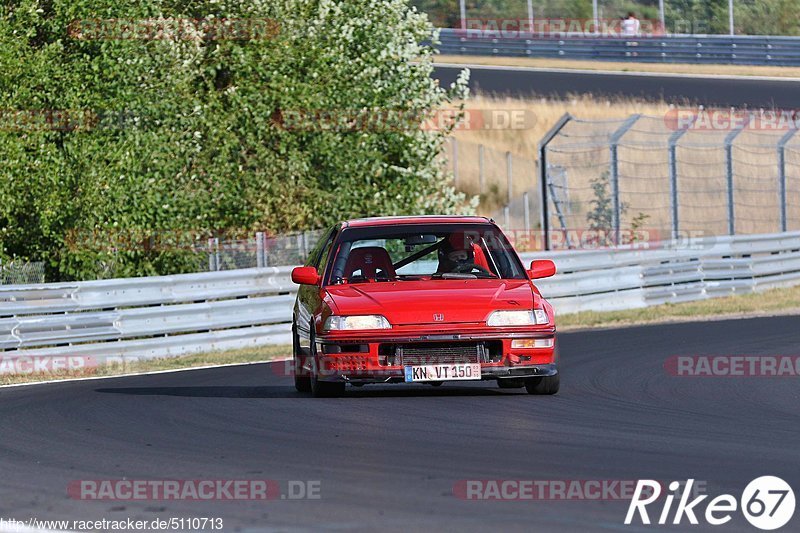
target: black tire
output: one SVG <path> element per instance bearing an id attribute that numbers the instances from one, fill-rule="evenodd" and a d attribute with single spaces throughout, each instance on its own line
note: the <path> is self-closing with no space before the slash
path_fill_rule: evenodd
<path id="1" fill-rule="evenodd" d="M 312 325 L 311 342 L 311 350 L 312 370 L 310 378 L 310 391 L 313 397 L 318 398 L 329 398 L 341 396 L 345 390 L 345 382 L 329 382 L 318 380 L 318 372 L 316 360 L 316 345 L 314 337 L 313 327 Z"/>
<path id="2" fill-rule="evenodd" d="M 310 379 L 310 387 L 313 398 L 329 398 L 338 397 L 344 394 L 345 390 L 345 382 L 333 382 L 319 381 L 317 378 L 315 373 Z"/>
<path id="3" fill-rule="evenodd" d="M 552 376 L 533 378 L 526 379 L 525 388 L 529 394 L 542 395 L 553 395 L 559 392 L 560 384 L 560 374 L 556 374 Z"/>
<path id="4" fill-rule="evenodd" d="M 311 380 L 309 376 L 300 376 L 299 343 L 297 337 L 296 330 L 293 326 L 293 333 L 292 337 L 293 341 L 293 365 L 294 383 L 295 387 L 298 392 L 306 393 L 311 392 Z"/>

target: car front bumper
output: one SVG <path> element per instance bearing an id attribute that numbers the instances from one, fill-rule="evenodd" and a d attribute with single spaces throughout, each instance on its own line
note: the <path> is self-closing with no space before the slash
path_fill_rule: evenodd
<path id="1" fill-rule="evenodd" d="M 366 338 L 353 335 L 321 338 L 317 340 L 316 358 L 317 378 L 322 381 L 341 382 L 356 384 L 405 382 L 405 370 L 407 366 L 439 364 L 458 364 L 479 363 L 481 367 L 481 380 L 514 381 L 531 378 L 552 376 L 558 374 L 555 335 L 555 328 L 550 327 L 527 331 L 516 328 L 512 331 L 426 332 L 415 336 L 383 335 L 379 338 Z M 429 361 L 425 358 L 428 343 L 432 346 L 451 348 L 459 345 L 469 348 L 480 345 L 476 359 L 438 360 L 434 355 Z M 410 362 L 404 357 L 393 357 L 386 352 L 387 347 L 402 345 L 407 343 L 413 344 L 417 351 L 417 362 Z M 546 341 L 544 347 L 526 348 L 513 348 L 513 341 L 520 339 Z M 451 351 L 446 356 L 454 356 Z M 423 355 L 420 362 L 420 351 Z"/>
<path id="2" fill-rule="evenodd" d="M 557 365 L 553 363 L 508 367 L 482 367 L 480 380 L 513 380 L 552 376 L 558 373 Z M 400 383 L 405 383 L 405 374 L 404 369 L 388 369 L 384 370 L 377 370 L 359 373 L 337 373 L 322 377 L 323 381 L 342 381 L 353 384 Z M 417 385 L 431 382 L 416 382 Z M 478 380 L 458 380 L 466 382 Z"/>

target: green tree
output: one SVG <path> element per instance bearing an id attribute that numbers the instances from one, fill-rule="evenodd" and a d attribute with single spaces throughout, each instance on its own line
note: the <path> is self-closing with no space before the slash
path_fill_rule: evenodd
<path id="1" fill-rule="evenodd" d="M 337 219 L 351 216 L 470 211 L 464 197 L 448 186 L 445 172 L 437 157 L 448 131 L 426 131 L 417 127 L 424 114 L 466 94 L 465 78 L 448 91 L 432 81 L 432 49 L 420 44 L 431 36 L 428 17 L 412 12 L 404 0 L 247 0 L 10 0 L 0 10 L 0 109 L 5 110 L 0 142 L 0 257 L 47 261 L 49 279 L 87 279 L 99 274 L 101 263 L 113 265 L 107 275 L 136 275 L 188 271 L 197 266 L 194 254 L 171 249 L 160 234 L 202 236 L 233 230 L 282 232 L 325 225 Z M 198 26 L 182 36 L 159 39 L 82 39 L 74 32 L 76 20 L 97 19 L 190 19 L 270 20 L 278 23 L 278 33 L 242 40 L 212 38 Z M 296 111 L 371 116 L 390 110 L 407 118 L 400 128 L 287 128 L 277 117 Z M 91 114 L 91 119 L 65 126 L 42 110 L 71 110 Z M 41 124 L 29 124 L 31 115 L 46 116 Z M 155 235 L 162 246 L 147 247 Z M 97 246 L 85 242 L 90 235 Z"/>

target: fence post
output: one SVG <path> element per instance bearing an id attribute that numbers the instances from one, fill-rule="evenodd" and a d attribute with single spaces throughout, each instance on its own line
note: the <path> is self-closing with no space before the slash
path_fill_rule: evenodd
<path id="1" fill-rule="evenodd" d="M 262 232 L 256 232 L 255 236 L 256 244 L 256 259 L 257 267 L 262 268 L 265 266 L 264 261 L 264 239 L 263 241 L 264 233 Z"/>
<path id="2" fill-rule="evenodd" d="M 512 159 L 512 155 L 510 151 L 506 151 L 507 190 L 508 204 L 511 204 L 513 197 L 513 178 Z"/>
<path id="3" fill-rule="evenodd" d="M 478 148 L 479 170 L 479 194 L 484 194 L 485 190 L 485 174 L 484 151 L 484 145 L 479 144 Z"/>
<path id="4" fill-rule="evenodd" d="M 790 129 L 781 139 L 778 144 L 779 183 L 780 226 L 780 232 L 786 232 L 788 227 L 787 218 L 786 187 L 787 183 L 786 176 L 785 147 L 795 134 L 798 129 Z"/>
<path id="5" fill-rule="evenodd" d="M 452 162 L 453 172 L 454 186 L 457 190 L 458 186 L 458 142 L 456 138 L 452 136 Z"/>
<path id="6" fill-rule="evenodd" d="M 209 271 L 219 271 L 219 263 L 220 259 L 219 254 L 219 238 L 213 237 L 208 239 L 208 249 Z"/>
<path id="7" fill-rule="evenodd" d="M 621 207 L 619 186 L 618 146 L 621 139 L 624 135 L 638 120 L 642 116 L 639 114 L 634 114 L 627 119 L 610 137 L 610 180 L 612 200 L 612 223 L 614 235 L 614 245 L 620 245 L 621 229 Z"/>
<path id="8" fill-rule="evenodd" d="M 733 164 L 732 153 L 733 143 L 735 139 L 743 130 L 743 126 L 739 126 L 727 135 L 724 142 L 726 161 L 727 202 L 728 204 L 728 235 L 735 235 L 735 208 Z"/>
<path id="9" fill-rule="evenodd" d="M 538 149 L 540 189 L 540 221 L 543 234 L 543 242 L 545 251 L 550 249 L 548 191 L 547 154 L 547 148 L 550 143 L 573 117 L 569 113 L 565 113 L 558 121 L 544 136 L 538 143 Z"/>
<path id="10" fill-rule="evenodd" d="M 510 232 L 510 210 L 508 205 L 506 205 L 503 210 L 504 221 L 504 225 L 503 229 L 508 232 L 509 230 Z"/>
<path id="11" fill-rule="evenodd" d="M 676 154 L 677 144 L 679 140 L 688 130 L 689 128 L 675 131 L 669 138 L 668 151 L 668 160 L 670 188 L 671 236 L 672 240 L 677 240 L 679 232 L 679 205 L 678 200 L 679 194 L 677 180 L 677 159 Z"/>
<path id="12" fill-rule="evenodd" d="M 524 227 L 528 240 L 530 237 L 530 229 L 531 231 L 530 222 L 530 213 L 529 198 L 529 194 L 526 190 L 522 195 L 524 219 Z"/>

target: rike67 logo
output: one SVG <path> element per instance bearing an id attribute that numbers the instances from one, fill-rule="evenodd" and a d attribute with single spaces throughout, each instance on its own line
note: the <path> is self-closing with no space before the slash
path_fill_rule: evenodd
<path id="1" fill-rule="evenodd" d="M 671 524 L 680 525 L 685 517 L 689 524 L 698 525 L 698 515 L 711 525 L 723 525 L 732 520 L 734 514 L 739 509 L 750 524 L 761 530 L 775 530 L 787 524 L 792 518 L 795 508 L 795 495 L 790 485 L 782 479 L 774 476 L 762 476 L 751 481 L 744 490 L 739 501 L 731 494 L 723 494 L 715 497 L 706 503 L 705 511 L 701 513 L 702 504 L 709 495 L 700 495 L 691 500 L 693 479 L 686 480 L 684 489 L 679 492 L 684 483 L 673 481 L 668 486 L 669 492 L 663 500 L 663 507 L 655 522 L 660 525 Z M 637 515 L 642 524 L 651 525 L 651 518 L 648 512 L 647 506 L 657 501 L 662 495 L 662 485 L 656 480 L 639 480 L 629 507 L 624 523 L 629 526 Z M 673 515 L 672 506 L 677 496 L 679 500 Z"/>

